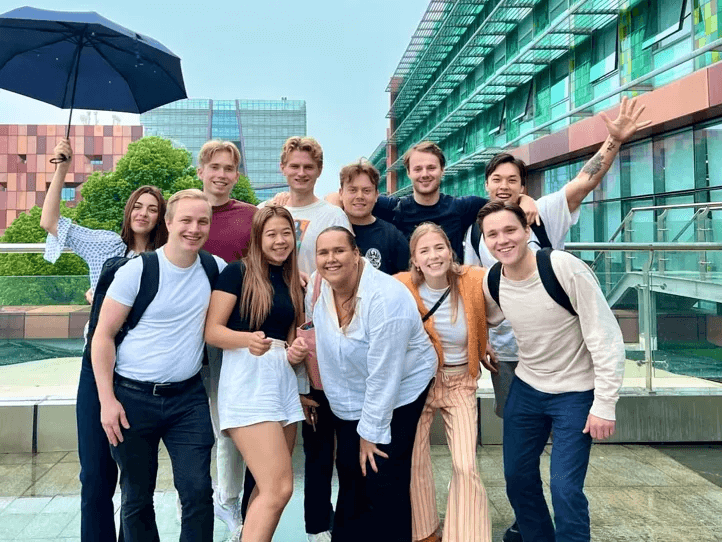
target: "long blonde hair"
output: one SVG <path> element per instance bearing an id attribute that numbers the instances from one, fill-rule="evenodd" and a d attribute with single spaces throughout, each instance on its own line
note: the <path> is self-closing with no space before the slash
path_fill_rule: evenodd
<path id="1" fill-rule="evenodd" d="M 277 216 L 286 219 L 293 232 L 293 249 L 282 265 L 284 281 L 288 287 L 295 312 L 295 320 L 297 325 L 303 322 L 303 300 L 302 289 L 297 264 L 296 233 L 293 219 L 289 211 L 282 207 L 274 205 L 269 205 L 256 212 L 253 218 L 251 229 L 251 236 L 247 256 L 242 260 L 245 265 L 245 274 L 241 293 L 240 310 L 241 317 L 248 317 L 251 329 L 258 330 L 270 313 L 273 300 L 273 288 L 269 278 L 269 263 L 262 250 L 262 235 L 265 224 L 272 218 Z"/>
<path id="2" fill-rule="evenodd" d="M 410 238 L 410 250 L 412 262 L 415 260 L 415 252 L 420 238 L 429 233 L 435 233 L 439 234 L 450 251 L 451 263 L 446 273 L 446 277 L 451 289 L 450 292 L 450 300 L 452 308 L 452 323 L 456 323 L 459 301 L 459 283 L 458 278 L 462 273 L 462 268 L 456 261 L 456 257 L 447 235 L 441 227 L 434 223 L 426 222 L 416 227 Z M 425 277 L 419 268 L 415 264 L 411 264 L 411 272 L 412 281 L 417 287 L 425 282 Z"/>

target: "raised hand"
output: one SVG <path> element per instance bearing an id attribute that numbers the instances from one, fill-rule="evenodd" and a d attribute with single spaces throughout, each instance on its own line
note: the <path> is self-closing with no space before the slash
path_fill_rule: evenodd
<path id="1" fill-rule="evenodd" d="M 637 97 L 630 99 L 625 96 L 622 99 L 618 117 L 613 121 L 603 112 L 600 114 L 606 125 L 610 136 L 621 143 L 627 140 L 635 134 L 637 130 L 645 127 L 651 124 L 651 120 L 640 122 L 638 120 L 646 107 L 645 105 L 637 106 Z"/>

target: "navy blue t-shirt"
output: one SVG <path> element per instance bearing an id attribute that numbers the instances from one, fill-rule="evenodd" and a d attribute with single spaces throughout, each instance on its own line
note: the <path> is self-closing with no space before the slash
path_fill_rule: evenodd
<path id="1" fill-rule="evenodd" d="M 362 256 L 366 257 L 373 266 L 383 272 L 392 275 L 409 269 L 409 244 L 399 230 L 391 224 L 377 217 L 374 223 L 367 225 L 352 225 L 356 241 Z"/>
<path id="2" fill-rule="evenodd" d="M 391 196 L 379 196 L 373 211 L 374 215 L 393 224 L 408 239 L 418 225 L 424 222 L 432 222 L 440 226 L 448 236 L 458 262 L 463 258 L 463 241 L 467 230 L 476 219 L 478 212 L 489 200 L 475 196 L 454 197 L 441 193 L 439 200 L 436 204 L 428 206 L 419 204 L 414 200 L 413 195 L 404 196 L 400 198 Z"/>

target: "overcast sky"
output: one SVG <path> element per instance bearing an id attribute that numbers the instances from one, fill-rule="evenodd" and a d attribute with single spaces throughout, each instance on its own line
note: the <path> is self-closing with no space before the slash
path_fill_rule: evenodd
<path id="1" fill-rule="evenodd" d="M 428 4 L 428 0 L 308 0 L 304 2 L 285 0 L 264 0 L 225 2 L 146 0 L 83 1 L 67 0 L 62 3 L 34 0 L 33 7 L 71 11 L 94 11 L 130 29 L 157 39 L 181 58 L 187 92 L 190 98 L 235 99 L 298 99 L 306 101 L 308 134 L 318 139 L 325 151 L 325 167 L 317 189 L 320 194 L 337 189 L 339 168 L 360 156 L 369 156 L 386 134 L 389 95 L 384 91 Z M 0 124 L 24 124 L 67 123 L 68 112 L 0 89 Z M 26 5 L 30 0 L 21 0 L 17 3 L 0 0 L 0 13 Z M 99 123 L 112 124 L 112 113 L 99 113 Z M 138 123 L 138 116 L 122 115 L 123 123 Z"/>

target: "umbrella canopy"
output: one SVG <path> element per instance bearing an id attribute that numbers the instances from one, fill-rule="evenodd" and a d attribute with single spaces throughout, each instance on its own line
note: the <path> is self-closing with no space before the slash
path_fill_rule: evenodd
<path id="1" fill-rule="evenodd" d="M 173 101 L 187 97 L 180 65 L 180 59 L 159 42 L 118 25 L 94 12 L 62 12 L 23 7 L 0 15 L 0 87 L 59 107 L 141 113 Z"/>

